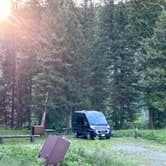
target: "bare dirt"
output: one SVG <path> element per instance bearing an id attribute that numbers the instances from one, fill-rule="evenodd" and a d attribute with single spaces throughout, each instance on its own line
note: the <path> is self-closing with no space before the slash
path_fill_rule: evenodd
<path id="1" fill-rule="evenodd" d="M 119 139 L 122 140 L 118 142 L 120 142 L 120 144 L 113 145 L 110 150 L 115 156 L 118 152 L 120 160 L 127 160 L 132 162 L 140 166 L 166 166 L 166 145 L 162 145 L 154 143 L 153 142 L 139 139 L 137 140 L 129 139 L 128 142 L 126 138 L 124 142 L 126 143 L 121 143 L 122 142 L 123 142 L 122 138 Z"/>

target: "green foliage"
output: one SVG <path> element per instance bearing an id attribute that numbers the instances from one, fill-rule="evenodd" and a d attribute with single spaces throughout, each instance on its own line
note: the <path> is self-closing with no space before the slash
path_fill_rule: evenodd
<path id="1" fill-rule="evenodd" d="M 162 144 L 166 144 L 166 130 L 164 129 L 160 130 L 138 130 L 138 137 L 149 140 L 152 140 L 158 143 Z M 114 131 L 113 132 L 113 137 L 134 137 L 134 130 L 116 130 Z"/>
<path id="2" fill-rule="evenodd" d="M 165 71 L 166 67 L 165 62 L 165 57 L 166 53 L 164 47 L 165 49 L 165 46 L 166 40 L 164 36 L 166 35 L 166 15 L 164 11 L 159 18 L 159 20 L 157 21 L 153 36 L 150 38 L 146 39 L 146 40 L 143 46 L 144 52 L 143 56 L 141 58 L 143 62 L 143 66 L 144 68 L 141 74 L 140 84 L 141 84 L 144 90 L 144 96 L 145 94 L 147 104 L 154 110 L 154 121 L 155 127 L 165 127 L 166 125 L 164 121 L 166 114 L 166 89 L 165 91 L 166 83 L 166 76 Z"/>
<path id="3" fill-rule="evenodd" d="M 61 164 L 63 165 L 61 166 L 71 166 L 69 165 L 75 166 L 79 166 L 77 165 L 84 166 L 116 166 L 128 166 L 126 165 L 133 166 L 135 165 L 128 162 L 123 162 L 117 161 L 114 159 L 107 153 L 102 152 L 102 150 L 96 149 L 96 151 L 91 153 L 88 153 L 87 150 L 83 149 L 73 148 L 75 149 L 70 150 L 65 159 L 65 162 Z"/>
<path id="4" fill-rule="evenodd" d="M 7 145 L 9 146 L 2 145 L 0 148 L 0 165 L 5 166 L 16 166 L 14 165 L 21 166 L 27 166 L 29 165 L 38 166 L 43 164 L 43 160 L 38 159 L 37 157 L 39 152 L 39 148 L 37 148 L 33 149 L 33 150 L 29 148 L 24 145 L 18 144 L 20 145 L 14 146 L 16 145 Z"/>
<path id="5" fill-rule="evenodd" d="M 115 8 L 114 15 L 113 40 L 111 44 L 111 48 L 110 63 L 109 69 L 110 95 L 109 99 L 108 99 L 112 108 L 112 118 L 115 123 L 114 127 L 119 128 L 117 127 L 124 128 L 125 126 L 125 120 L 130 121 L 134 121 L 136 117 L 137 107 L 136 103 L 138 98 L 138 93 L 136 88 L 137 86 L 137 82 L 136 67 L 133 54 L 132 46 L 131 42 L 128 38 L 132 39 L 132 35 L 128 30 L 128 26 L 130 23 L 128 19 L 127 7 L 125 3 L 119 3 Z"/>

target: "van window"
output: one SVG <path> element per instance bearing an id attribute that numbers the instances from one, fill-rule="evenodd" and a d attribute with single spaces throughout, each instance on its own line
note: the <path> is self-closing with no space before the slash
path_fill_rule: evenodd
<path id="1" fill-rule="evenodd" d="M 91 125 L 108 125 L 107 121 L 106 120 L 104 115 L 102 114 L 87 114 L 87 116 L 88 120 Z"/>

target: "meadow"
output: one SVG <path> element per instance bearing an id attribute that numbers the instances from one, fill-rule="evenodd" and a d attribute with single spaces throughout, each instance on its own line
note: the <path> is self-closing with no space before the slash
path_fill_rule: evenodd
<path id="1" fill-rule="evenodd" d="M 122 131 L 114 131 L 112 139 L 106 140 L 105 139 L 99 140 L 88 140 L 80 138 L 78 140 L 71 135 L 67 135 L 65 136 L 71 143 L 70 147 L 65 157 L 65 161 L 59 165 L 64 166 L 123 166 L 128 166 L 151 165 L 151 162 L 156 162 L 157 165 L 163 164 L 166 160 L 165 158 L 166 154 L 166 146 L 165 142 L 166 134 L 166 130 L 148 131 L 150 130 L 140 130 L 138 139 L 134 139 L 132 130 L 126 130 Z M 47 135 L 40 138 L 35 139 L 35 143 L 30 143 L 29 139 L 6 139 L 2 145 L 0 145 L 0 166 L 44 166 L 45 162 L 43 159 L 38 158 L 39 153 Z M 30 131 L 24 131 L 0 130 L 0 134 L 28 134 Z M 150 158 L 154 158 L 154 160 L 149 160 Z M 156 155 L 159 158 L 155 158 Z"/>

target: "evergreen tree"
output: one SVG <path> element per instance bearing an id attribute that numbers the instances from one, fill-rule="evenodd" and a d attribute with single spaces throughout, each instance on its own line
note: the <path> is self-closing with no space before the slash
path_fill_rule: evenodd
<path id="1" fill-rule="evenodd" d="M 140 72 L 140 71 L 144 71 L 144 68 L 146 68 L 142 62 L 142 58 L 144 59 L 142 56 L 143 52 L 142 51 L 142 46 L 141 46 L 146 38 L 150 38 L 153 34 L 153 29 L 158 18 L 162 11 L 166 6 L 166 4 L 164 0 L 150 0 L 144 1 L 140 0 L 136 1 L 137 0 L 133 0 L 127 3 L 128 14 L 129 13 L 128 17 L 130 24 L 129 29 L 130 27 L 130 33 L 132 36 L 130 39 L 132 46 L 133 53 L 135 54 L 135 58 L 137 67 L 137 73 L 139 76 Z M 152 129 L 154 125 L 153 124 L 154 109 L 146 101 L 147 105 L 146 105 L 149 111 L 149 116 L 150 126 Z M 139 92 L 141 93 L 140 98 L 140 100 L 145 101 L 149 100 L 147 99 L 149 98 L 142 98 L 144 91 L 149 91 L 148 89 L 144 89 L 140 84 L 139 87 Z M 140 110 L 142 108 L 141 104 L 140 106 Z"/>
<path id="2" fill-rule="evenodd" d="M 67 123 L 67 127 L 71 128 L 70 124 L 71 116 L 72 111 L 83 108 L 87 108 L 89 104 L 89 92 L 86 80 L 87 80 L 87 76 L 86 59 L 83 53 L 83 36 L 80 23 L 77 17 L 77 12 L 75 7 L 72 1 L 66 1 L 62 3 L 61 1 L 50 1 L 47 6 L 45 12 L 43 16 L 42 32 L 45 32 L 40 36 L 45 40 L 45 44 L 41 43 L 44 49 L 41 49 L 39 56 L 39 72 L 34 79 L 35 81 L 34 92 L 35 104 L 37 109 L 40 115 L 46 93 L 49 92 L 49 97 L 47 109 L 48 110 L 47 123 L 49 127 L 57 126 L 57 124 L 62 126 L 66 126 L 65 122 Z M 59 118 L 63 119 L 63 123 L 59 124 Z"/>
<path id="3" fill-rule="evenodd" d="M 165 72 L 166 68 L 165 62 L 166 54 L 165 50 L 166 44 L 165 46 L 166 40 L 165 38 L 166 34 L 166 15 L 164 11 L 159 18 L 157 22 L 156 28 L 154 30 L 154 34 L 151 38 L 147 39 L 144 45 L 144 49 L 145 53 L 143 59 L 144 57 L 144 67 L 145 67 L 142 73 L 140 82 L 141 84 L 144 88 L 144 93 L 149 107 L 150 120 L 150 126 L 151 128 L 156 127 L 164 127 L 165 125 L 164 118 L 165 120 L 166 112 L 166 94 L 166 90 L 165 92 L 166 87 L 165 80 L 166 76 Z"/>
<path id="4" fill-rule="evenodd" d="M 108 88 L 107 90 L 108 84 L 107 76 L 108 72 L 107 68 L 108 66 L 108 58 L 110 54 L 110 43 L 112 39 L 111 37 L 113 30 L 113 15 L 112 17 L 114 4 L 112 0 L 109 1 L 104 3 L 107 3 L 103 6 L 99 6 L 101 5 L 94 7 L 98 10 L 95 11 L 93 8 L 94 14 L 94 20 L 92 24 L 93 35 L 92 47 L 89 63 L 90 61 L 91 75 L 90 84 L 92 88 L 92 107 L 93 109 L 105 112 L 105 102 L 108 96 Z"/>
<path id="5" fill-rule="evenodd" d="M 109 74 L 110 88 L 110 103 L 112 110 L 112 117 L 115 124 L 114 124 L 117 129 L 118 125 L 120 128 L 124 128 L 125 122 L 129 120 L 131 123 L 136 117 L 136 113 L 137 109 L 136 106 L 137 96 L 137 91 L 135 87 L 137 83 L 137 78 L 134 58 L 133 53 L 132 46 L 129 39 L 128 22 L 126 8 L 126 4 L 122 3 L 120 3 L 116 6 L 114 14 L 114 20 L 113 39 L 111 43 L 111 53 L 109 58 L 110 58 Z"/>

